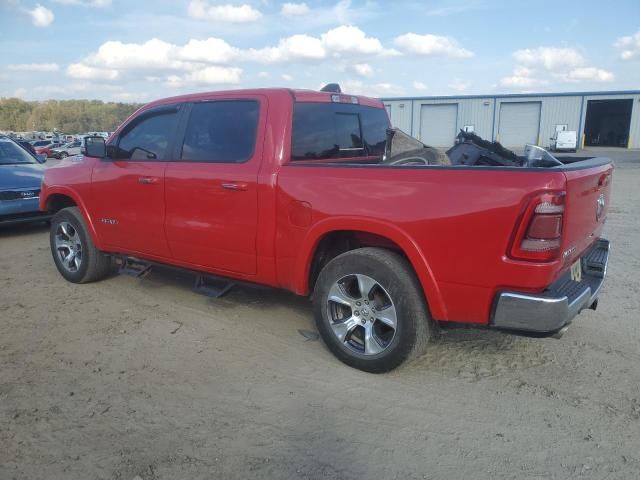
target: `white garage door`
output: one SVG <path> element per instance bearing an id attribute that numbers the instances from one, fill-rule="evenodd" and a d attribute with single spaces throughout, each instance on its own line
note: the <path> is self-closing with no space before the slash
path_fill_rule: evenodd
<path id="1" fill-rule="evenodd" d="M 525 144 L 537 144 L 539 132 L 541 103 L 539 102 L 509 102 L 500 104 L 499 133 L 499 140 L 502 145 L 509 147 L 524 147 Z"/>
<path id="2" fill-rule="evenodd" d="M 457 133 L 457 104 L 432 104 L 421 106 L 420 129 L 420 140 L 427 145 L 438 147 L 452 147 Z"/>

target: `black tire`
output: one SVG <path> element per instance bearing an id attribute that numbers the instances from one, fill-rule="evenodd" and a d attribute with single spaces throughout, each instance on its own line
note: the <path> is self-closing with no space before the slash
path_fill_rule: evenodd
<path id="1" fill-rule="evenodd" d="M 421 286 L 411 266 L 405 258 L 398 254 L 388 250 L 377 248 L 361 248 L 344 253 L 331 260 L 321 271 L 316 282 L 313 295 L 313 307 L 316 326 L 326 345 L 335 356 L 349 366 L 372 373 L 380 373 L 390 371 L 409 359 L 423 353 L 434 329 Z M 362 313 L 352 310 L 357 306 L 344 307 L 340 303 L 338 308 L 350 309 L 351 313 L 343 314 L 353 319 L 360 318 L 360 322 L 365 326 L 358 325 L 353 329 L 361 329 L 362 351 L 358 350 L 356 341 L 341 341 L 334 331 L 335 326 L 342 322 L 335 320 L 336 303 L 329 300 L 329 291 L 339 283 L 343 293 L 347 290 L 342 282 L 348 282 L 356 275 L 368 277 L 377 283 L 370 292 L 380 287 L 378 296 L 386 293 L 396 314 L 396 324 L 395 331 L 380 353 L 370 354 L 365 353 L 364 331 L 368 320 L 362 320 Z M 383 315 L 384 309 L 374 308 L 371 313 L 377 318 L 371 321 L 369 328 L 379 325 L 377 315 Z M 377 294 L 369 297 L 372 305 Z"/>
<path id="2" fill-rule="evenodd" d="M 53 258 L 59 272 L 68 281 L 74 283 L 87 283 L 101 280 L 110 274 L 113 267 L 112 258 L 96 248 L 89 233 L 85 220 L 77 207 L 69 207 L 58 211 L 51 220 L 50 239 L 50 245 Z M 81 258 L 76 269 L 72 271 L 64 265 L 56 245 L 56 239 L 61 233 L 61 224 L 71 226 L 76 243 L 80 245 Z"/>
<path id="3" fill-rule="evenodd" d="M 67 157 L 68 155 L 69 154 L 65 151 L 64 151 L 60 153 L 58 158 L 63 159 Z"/>

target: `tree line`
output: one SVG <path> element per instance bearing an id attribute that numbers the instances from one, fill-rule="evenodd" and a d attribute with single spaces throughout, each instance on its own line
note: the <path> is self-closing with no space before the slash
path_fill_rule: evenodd
<path id="1" fill-rule="evenodd" d="M 106 102 L 95 100 L 70 100 L 26 101 L 15 98 L 0 98 L 0 130 L 21 132 L 28 131 L 52 131 L 56 130 L 65 133 L 80 133 L 92 131 L 112 131 L 141 105 L 124 103 Z"/>

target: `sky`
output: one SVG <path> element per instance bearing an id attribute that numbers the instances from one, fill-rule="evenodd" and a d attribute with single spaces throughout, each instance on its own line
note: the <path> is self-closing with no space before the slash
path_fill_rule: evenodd
<path id="1" fill-rule="evenodd" d="M 139 102 L 191 92 L 279 86 L 318 89 L 326 83 L 339 83 L 345 92 L 379 97 L 619 90 L 640 89 L 640 0 L 590 1 L 457 0 L 453 1 L 310 0 L 285 2 L 272 0 L 38 0 L 0 0 L 0 97 L 16 97 L 29 100 L 64 99 L 98 99 L 108 101 Z"/>

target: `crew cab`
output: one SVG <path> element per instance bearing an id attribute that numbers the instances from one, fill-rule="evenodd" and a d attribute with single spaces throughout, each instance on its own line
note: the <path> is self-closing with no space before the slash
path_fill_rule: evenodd
<path id="1" fill-rule="evenodd" d="M 315 323 L 326 345 L 344 363 L 371 372 L 386 372 L 428 348 L 428 341 L 440 324 L 451 322 L 544 335 L 562 331 L 583 308 L 595 308 L 607 266 L 609 242 L 601 236 L 609 204 L 613 166 L 607 158 L 546 160 L 542 148 L 508 166 L 494 166 L 490 144 L 483 161 L 469 165 L 470 149 L 461 162 L 432 164 L 418 155 L 394 155 L 390 147 L 389 118 L 380 100 L 333 91 L 261 89 L 195 94 L 154 101 L 140 108 L 108 138 L 86 137 L 84 157 L 71 157 L 46 170 L 39 208 L 54 215 L 49 239 L 55 264 L 64 278 L 77 284 L 102 279 L 111 272 L 114 263 L 166 264 L 219 278 L 262 284 L 312 296 Z"/>

